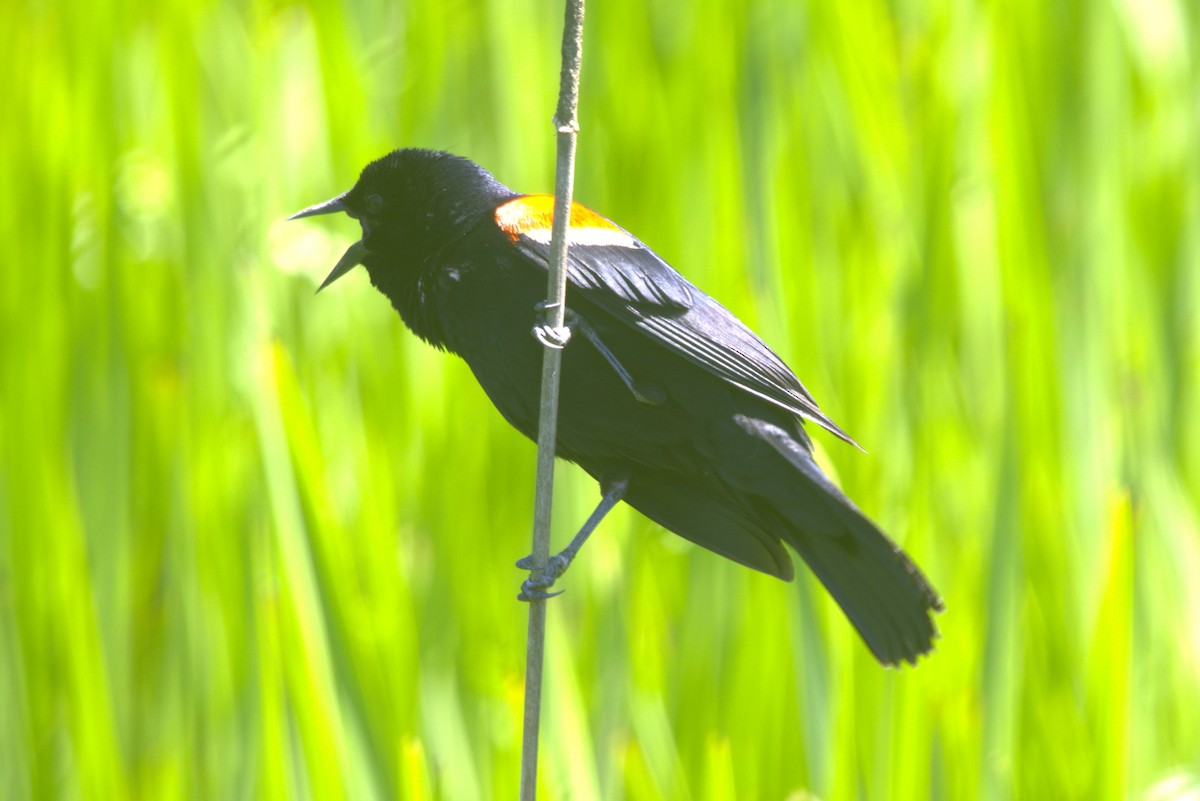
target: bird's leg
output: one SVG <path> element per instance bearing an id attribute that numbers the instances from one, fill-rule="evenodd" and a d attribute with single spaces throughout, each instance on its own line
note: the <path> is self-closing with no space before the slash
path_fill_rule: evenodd
<path id="1" fill-rule="evenodd" d="M 522 583 L 518 599 L 522 601 L 544 600 L 562 593 L 546 591 L 564 573 L 590 535 L 605 516 L 624 497 L 630 480 L 624 477 L 607 484 L 603 497 L 594 511 L 568 545 L 560 552 L 550 557 L 545 567 L 538 571 L 534 564 L 532 555 L 523 558 L 516 563 L 516 567 L 535 573 Z"/>
<path id="2" fill-rule="evenodd" d="M 665 392 L 661 386 L 656 383 L 637 382 L 623 365 L 601 340 L 595 329 L 578 314 L 568 309 L 566 313 L 565 321 L 570 328 L 579 330 L 614 370 L 637 400 L 652 405 L 661 405 L 665 400 Z"/>

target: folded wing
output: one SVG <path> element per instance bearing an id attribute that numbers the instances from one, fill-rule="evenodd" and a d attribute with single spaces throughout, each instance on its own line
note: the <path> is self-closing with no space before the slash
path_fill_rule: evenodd
<path id="1" fill-rule="evenodd" d="M 854 441 L 823 413 L 796 376 L 764 342 L 718 302 L 701 292 L 636 238 L 613 223 L 576 203 L 571 214 L 568 280 L 572 291 L 624 324 L 734 386 L 811 421 L 853 445 Z M 548 266 L 553 198 L 549 194 L 519 197 L 497 208 L 496 223 L 523 252 L 542 267 Z"/>

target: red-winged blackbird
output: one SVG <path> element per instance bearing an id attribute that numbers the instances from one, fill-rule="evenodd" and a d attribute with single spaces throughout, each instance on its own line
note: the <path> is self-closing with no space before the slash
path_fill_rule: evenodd
<path id="1" fill-rule="evenodd" d="M 834 597 L 880 662 L 894 665 L 928 652 L 937 633 L 930 612 L 943 610 L 941 600 L 916 565 L 827 478 L 814 461 L 803 421 L 811 421 L 850 443 L 776 354 L 727 310 L 692 285 L 631 234 L 577 203 L 571 213 L 567 322 L 575 337 L 563 354 L 557 455 L 576 463 L 600 482 L 605 496 L 582 536 L 620 499 L 671 531 L 734 561 L 785 580 L 793 579 L 793 564 L 781 542 L 791 544 Z M 515 194 L 474 162 L 442 152 L 403 148 L 369 164 L 350 191 L 293 217 L 343 212 L 360 222 L 362 233 L 323 282 L 322 289 L 359 263 L 417 336 L 464 359 L 497 409 L 519 431 L 536 441 L 543 346 L 534 337 L 546 292 L 553 197 Z M 560 573 L 583 539 L 579 537 L 556 563 Z M 524 596 L 545 597 L 537 581 L 526 582 Z"/>

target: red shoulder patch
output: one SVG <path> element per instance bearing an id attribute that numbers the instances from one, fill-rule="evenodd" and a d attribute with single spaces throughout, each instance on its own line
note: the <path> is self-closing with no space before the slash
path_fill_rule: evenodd
<path id="1" fill-rule="evenodd" d="M 554 196 L 542 194 L 518 197 L 498 207 L 495 212 L 495 222 L 515 243 L 522 236 L 549 245 L 553 218 Z M 571 206 L 569 235 L 571 244 L 588 245 L 607 245 L 625 247 L 636 247 L 636 241 L 612 222 L 577 202 Z"/>

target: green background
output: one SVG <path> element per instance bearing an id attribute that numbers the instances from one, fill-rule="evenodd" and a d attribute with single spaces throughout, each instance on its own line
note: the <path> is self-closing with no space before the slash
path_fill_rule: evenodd
<path id="1" fill-rule="evenodd" d="M 764 335 L 870 456 L 817 435 L 846 490 L 922 563 L 948 604 L 937 652 L 914 669 L 882 671 L 810 576 L 785 585 L 694 548 L 624 508 L 603 526 L 550 608 L 542 799 L 1198 799 L 1200 780 L 1200 13 L 1185 0 L 1086 2 L 789 2 L 595 0 L 587 18 L 577 198 L 627 227 Z M 526 609 L 514 600 L 531 524 L 534 448 L 502 423 L 462 363 L 419 344 L 359 271 L 317 297 L 312 291 L 358 230 L 347 218 L 285 223 L 286 214 L 347 189 L 366 162 L 401 144 L 444 148 L 474 158 L 521 191 L 551 190 L 561 4 L 510 0 L 401 3 L 7 1 L 0 6 L 4 93 L 0 151 L 0 798 L 515 798 Z M 563 543 L 598 495 L 575 468 L 559 470 L 555 541 Z"/>

